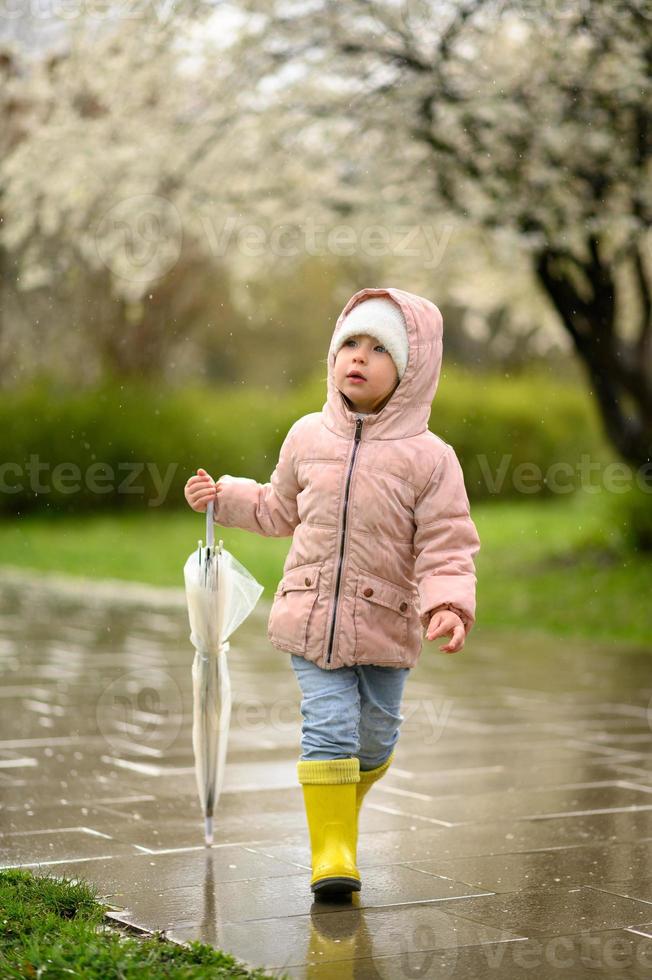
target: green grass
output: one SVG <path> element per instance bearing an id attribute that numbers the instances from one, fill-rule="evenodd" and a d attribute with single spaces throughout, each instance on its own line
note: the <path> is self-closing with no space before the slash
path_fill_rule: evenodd
<path id="1" fill-rule="evenodd" d="M 112 578 L 144 582 L 155 585 L 183 587 L 183 566 L 190 553 L 196 550 L 198 539 L 205 539 L 205 517 L 188 509 L 173 512 L 156 509 L 145 509 L 141 512 L 108 513 L 102 516 L 83 515 L 78 517 L 29 515 L 21 518 L 5 519 L 0 526 L 0 552 L 3 564 L 98 578 Z M 215 535 L 265 586 L 274 590 L 292 539 L 265 538 L 236 529 L 215 527 Z"/>
<path id="2" fill-rule="evenodd" d="M 476 502 L 471 510 L 483 544 L 476 561 L 478 577 L 476 629 L 495 627 L 542 630 L 555 635 L 647 643 L 652 637 L 648 600 L 652 589 L 652 563 L 649 557 L 629 550 L 615 528 L 607 494 L 579 493 L 542 500 Z M 0 553 L 4 564 L 72 574 L 80 577 L 129 579 L 164 586 L 183 586 L 183 563 L 204 534 L 205 518 L 190 511 L 169 512 L 145 508 L 142 513 L 80 517 L 31 516 L 4 522 L 0 529 Z M 270 600 L 280 577 L 291 539 L 266 538 L 236 529 L 216 527 L 216 535 L 265 587 L 263 599 Z"/>
<path id="3" fill-rule="evenodd" d="M 627 546 L 608 513 L 609 501 L 599 495 L 591 496 L 579 492 L 576 496 L 561 500 L 500 504 L 492 512 L 492 505 L 476 506 L 473 511 L 482 545 L 476 564 L 478 573 L 477 622 L 487 627 L 510 627 L 543 631 L 554 636 L 648 644 L 652 638 L 652 624 L 649 614 L 649 597 L 652 591 L 652 556 L 636 553 Z"/>
<path id="4" fill-rule="evenodd" d="M 269 976 L 260 970 L 250 970 L 234 958 L 197 941 L 182 946 L 166 940 L 161 933 L 145 939 L 127 937 L 103 923 L 108 906 L 99 903 L 95 886 L 75 879 L 57 878 L 50 875 L 37 876 L 24 869 L 0 870 L 0 976 L 5 980 L 45 976 L 49 978 L 79 977 L 88 980 L 136 980 L 143 978 L 212 978 L 250 978 L 260 980 Z"/>

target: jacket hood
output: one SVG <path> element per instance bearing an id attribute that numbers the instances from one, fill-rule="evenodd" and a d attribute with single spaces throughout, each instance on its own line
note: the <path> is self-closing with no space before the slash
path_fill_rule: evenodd
<path id="1" fill-rule="evenodd" d="M 443 346 L 443 317 L 438 307 L 423 297 L 396 288 L 365 288 L 355 293 L 348 301 L 337 319 L 330 342 L 328 357 L 327 398 L 322 410 L 323 420 L 328 429 L 350 438 L 355 427 L 356 412 L 348 407 L 345 397 L 335 384 L 334 375 L 335 358 L 334 339 L 339 326 L 355 305 L 367 298 L 385 296 L 390 298 L 400 306 L 405 319 L 408 338 L 408 360 L 403 376 L 391 397 L 380 411 L 366 416 L 363 439 L 398 439 L 417 435 L 427 430 L 432 406 L 440 376 Z"/>

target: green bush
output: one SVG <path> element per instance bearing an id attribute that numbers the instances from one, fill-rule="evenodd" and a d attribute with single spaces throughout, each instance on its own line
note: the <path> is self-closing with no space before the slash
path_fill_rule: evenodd
<path id="1" fill-rule="evenodd" d="M 605 515 L 605 525 L 612 529 L 613 546 L 647 553 L 652 552 L 652 494 L 642 490 L 635 484 L 622 493 L 610 494 L 607 498 L 607 505 Z"/>
<path id="2" fill-rule="evenodd" d="M 118 381 L 85 391 L 62 390 L 44 380 L 20 392 L 0 394 L 1 511 L 17 514 L 44 510 L 53 513 L 183 506 L 183 488 L 188 477 L 201 465 L 216 478 L 225 473 L 267 481 L 276 463 L 280 446 L 292 423 L 303 414 L 321 410 L 327 396 L 323 365 L 318 375 L 290 395 L 249 387 L 213 389 L 202 387 L 177 389 Z M 541 372 L 515 377 L 475 374 L 455 369 L 443 373 L 431 413 L 430 428 L 454 447 L 463 465 L 469 498 L 516 497 L 526 493 L 515 478 L 519 464 L 534 464 L 543 475 L 554 462 L 575 465 L 583 452 L 607 460 L 612 455 L 603 443 L 588 392 L 574 386 L 556 384 Z M 548 496 L 552 490 L 540 481 L 535 493 Z M 505 467 L 502 483 L 493 484 L 502 463 Z"/>
<path id="3" fill-rule="evenodd" d="M 575 468 L 584 454 L 605 461 L 612 456 L 601 436 L 599 423 L 588 392 L 576 386 L 556 384 L 545 373 L 532 371 L 519 376 L 476 376 L 467 372 L 442 379 L 431 413 L 430 428 L 454 446 L 464 468 L 466 486 L 471 500 L 498 495 L 502 497 L 551 496 L 556 492 L 545 479 L 554 475 L 554 467 L 565 464 Z M 569 477 L 562 481 L 577 486 L 578 476 Z"/>
<path id="4" fill-rule="evenodd" d="M 18 394 L 0 396 L 0 449 L 3 462 L 0 507 L 5 513 L 22 513 L 46 510 L 68 513 L 85 511 L 181 505 L 185 481 L 201 465 L 216 477 L 225 472 L 267 479 L 276 461 L 282 441 L 293 421 L 291 401 L 271 397 L 268 393 L 244 388 L 240 391 L 200 389 L 169 391 L 156 386 L 117 384 L 79 393 L 54 390 L 42 383 Z M 171 480 L 164 490 L 159 489 L 167 474 Z M 19 493 L 7 489 L 22 484 Z M 34 464 L 41 464 L 40 474 L 35 473 Z"/>

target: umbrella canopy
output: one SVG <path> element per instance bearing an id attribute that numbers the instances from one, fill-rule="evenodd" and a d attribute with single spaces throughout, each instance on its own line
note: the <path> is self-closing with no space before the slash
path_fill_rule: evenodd
<path id="1" fill-rule="evenodd" d="M 229 648 L 228 638 L 252 611 L 263 591 L 263 586 L 224 548 L 221 539 L 216 550 L 214 540 L 213 501 L 206 510 L 206 547 L 199 541 L 197 550 L 188 557 L 184 567 L 184 579 L 191 632 L 190 640 L 196 651 L 192 667 L 193 689 L 193 723 L 192 736 L 198 791 L 205 818 L 205 836 L 207 845 L 213 841 L 213 816 L 223 783 L 231 708 L 231 687 L 226 654 Z"/>

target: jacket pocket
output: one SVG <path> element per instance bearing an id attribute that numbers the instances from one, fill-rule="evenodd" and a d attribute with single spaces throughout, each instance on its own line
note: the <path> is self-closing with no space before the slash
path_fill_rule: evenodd
<path id="1" fill-rule="evenodd" d="M 363 572 L 358 575 L 354 609 L 355 641 L 355 663 L 390 664 L 399 664 L 404 662 L 408 654 L 408 632 L 410 619 L 413 613 L 413 597 L 411 592 L 368 572 Z"/>
<path id="2" fill-rule="evenodd" d="M 271 642 L 277 641 L 286 649 L 299 653 L 306 652 L 309 620 L 318 595 L 320 574 L 323 562 L 299 565 L 286 572 L 274 596 L 274 600 L 269 617 L 267 635 Z"/>

